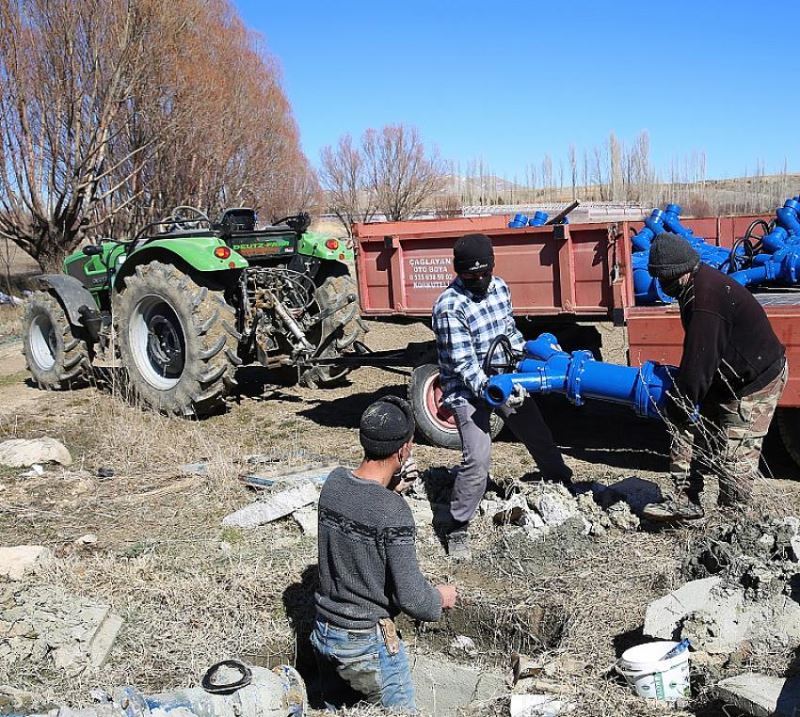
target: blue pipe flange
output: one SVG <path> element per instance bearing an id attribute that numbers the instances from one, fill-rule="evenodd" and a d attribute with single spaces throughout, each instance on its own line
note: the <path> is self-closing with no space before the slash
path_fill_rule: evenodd
<path id="1" fill-rule="evenodd" d="M 569 401 L 577 406 L 581 406 L 584 402 L 581 396 L 581 376 L 584 371 L 586 362 L 594 360 L 592 352 L 583 350 L 585 351 L 574 351 L 571 355 L 572 360 L 570 361 L 566 378 L 566 395 Z"/>

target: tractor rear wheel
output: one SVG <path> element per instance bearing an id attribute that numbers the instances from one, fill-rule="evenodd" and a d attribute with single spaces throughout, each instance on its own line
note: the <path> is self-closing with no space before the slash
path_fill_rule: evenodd
<path id="1" fill-rule="evenodd" d="M 220 408 L 235 385 L 234 372 L 240 361 L 236 353 L 238 338 L 234 309 L 225 301 L 223 293 L 200 285 L 176 267 L 158 262 L 136 266 L 136 272 L 125 278 L 125 288 L 113 297 L 113 315 L 122 364 L 127 372 L 129 388 L 133 396 L 149 407 L 168 414 L 187 416 L 204 416 Z"/>
<path id="2" fill-rule="evenodd" d="M 408 389 L 408 395 L 416 421 L 418 434 L 429 444 L 446 448 L 461 449 L 461 440 L 453 413 L 441 404 L 442 392 L 439 377 L 439 367 L 434 364 L 426 364 L 416 368 L 412 373 Z M 504 422 L 496 413 L 490 413 L 490 435 L 494 439 L 503 428 Z"/>
<path id="3" fill-rule="evenodd" d="M 43 292 L 37 292 L 29 298 L 25 308 L 23 350 L 28 369 L 34 380 L 40 387 L 48 390 L 77 388 L 85 385 L 89 382 L 92 373 L 90 345 L 84 339 L 76 335 L 61 304 L 50 294 Z"/>
<path id="4" fill-rule="evenodd" d="M 366 328 L 360 317 L 357 300 L 346 305 L 316 325 L 308 335 L 309 341 L 317 347 L 316 356 L 327 358 L 336 357 L 350 349 L 356 341 L 361 339 L 366 332 Z M 351 294 L 357 295 L 357 288 L 349 273 L 342 274 L 327 277 L 317 288 L 315 294 L 316 313 L 325 311 L 342 297 Z M 308 387 L 323 387 L 336 385 L 342 382 L 352 369 L 326 366 L 316 366 L 302 373 L 299 380 L 301 384 Z"/>

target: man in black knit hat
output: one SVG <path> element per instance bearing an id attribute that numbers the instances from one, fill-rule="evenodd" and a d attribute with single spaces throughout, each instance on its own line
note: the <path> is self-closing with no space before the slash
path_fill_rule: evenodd
<path id="1" fill-rule="evenodd" d="M 365 701 L 398 710 L 415 711 L 414 692 L 405 648 L 392 619 L 401 611 L 420 621 L 437 621 L 443 609 L 453 607 L 457 596 L 454 585 L 432 585 L 421 573 L 416 557 L 414 517 L 401 493 L 404 484 L 414 477 L 408 475 L 415 425 L 410 407 L 404 400 L 390 396 L 372 403 L 361 416 L 359 436 L 365 455 L 357 469 L 335 468 L 324 484 L 319 501 L 318 559 L 320 586 L 315 596 L 317 617 L 311 638 L 320 672 L 322 697 L 330 707 L 341 707 Z"/>
<path id="2" fill-rule="evenodd" d="M 443 404 L 453 412 L 462 443 L 462 463 L 457 469 L 448 516 L 437 517 L 445 536 L 449 555 L 467 561 L 471 556 L 467 526 L 474 516 L 486 489 L 491 458 L 490 411 L 482 395 L 488 378 L 482 367 L 492 340 L 505 333 L 515 350 L 521 351 L 525 339 L 515 325 L 509 288 L 501 278 L 493 276 L 494 256 L 491 240 L 484 234 L 467 234 L 455 242 L 453 265 L 458 276 L 440 296 L 433 307 L 432 325 L 436 340 Z M 568 483 L 572 476 L 534 400 L 530 398 L 521 386 L 517 385 L 515 392 L 497 412 L 533 456 L 544 478 Z M 501 351 L 496 358 L 504 360 Z"/>
<path id="3" fill-rule="evenodd" d="M 725 274 L 702 263 L 698 254 L 683 237 L 665 232 L 655 238 L 650 249 L 648 270 L 659 281 L 664 292 L 678 300 L 685 334 L 682 357 L 677 378 L 667 406 L 667 416 L 674 427 L 669 468 L 677 491 L 674 498 L 644 507 L 644 515 L 656 521 L 691 520 L 703 517 L 700 500 L 703 484 L 695 450 L 703 437 L 708 452 L 702 463 L 719 474 L 719 506 L 741 508 L 750 502 L 763 442 L 787 379 L 787 367 L 784 347 L 776 336 L 761 305 L 747 289 Z"/>

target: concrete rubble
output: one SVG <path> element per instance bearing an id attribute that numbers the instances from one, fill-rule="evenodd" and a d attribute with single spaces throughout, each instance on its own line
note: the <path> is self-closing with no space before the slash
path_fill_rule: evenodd
<path id="1" fill-rule="evenodd" d="M 677 590 L 651 603 L 646 612 L 644 634 L 663 639 L 690 639 L 694 648 L 713 654 L 733 653 L 746 641 L 752 646 L 778 650 L 800 646 L 800 606 L 796 592 L 798 569 L 792 544 L 798 537 L 800 522 L 793 517 L 757 523 L 742 523 L 720 526 L 699 542 L 686 566 L 688 574 L 699 579 L 690 581 Z"/>
<path id="2" fill-rule="evenodd" d="M 25 575 L 42 565 L 52 558 L 52 552 L 44 546 L 28 545 L 20 546 L 0 547 L 0 576 L 9 580 L 16 581 L 22 580 Z"/>
<path id="3" fill-rule="evenodd" d="M 122 618 L 111 612 L 110 606 L 93 600 L 71 595 L 58 588 L 42 585 L 28 588 L 11 583 L 0 587 L 0 663 L 8 668 L 22 661 L 49 664 L 71 676 L 79 674 L 88 668 L 100 668 L 105 662 L 123 623 Z"/>
<path id="4" fill-rule="evenodd" d="M 640 520 L 631 508 L 631 504 L 643 507 L 643 495 L 649 503 L 655 493 L 640 484 L 653 485 L 644 480 L 628 486 L 631 490 L 632 501 L 628 501 L 629 495 L 615 486 L 607 487 L 597 483 L 587 484 L 579 495 L 574 495 L 563 485 L 547 483 L 522 484 L 521 491 L 502 501 L 491 493 L 481 504 L 481 513 L 491 518 L 495 525 L 511 525 L 521 527 L 531 540 L 537 540 L 545 536 L 553 529 L 569 526 L 580 534 L 601 537 L 610 530 L 635 531 L 640 527 Z M 639 479 L 627 479 L 621 483 L 635 481 Z"/>
<path id="5" fill-rule="evenodd" d="M 557 696 L 548 694 L 513 694 L 510 700 L 510 717 L 554 717 L 574 710 L 575 706 Z"/>
<path id="6" fill-rule="evenodd" d="M 715 692 L 718 699 L 755 717 L 795 717 L 800 711 L 800 677 L 787 679 L 752 673 L 746 673 L 741 675 L 723 680 L 716 685 Z"/>
<path id="7" fill-rule="evenodd" d="M 36 439 L 10 439 L 0 443 L 0 464 L 14 468 L 28 467 L 35 464 L 58 463 L 64 466 L 70 466 L 73 461 L 69 452 L 63 444 L 55 439 L 48 437 Z"/>

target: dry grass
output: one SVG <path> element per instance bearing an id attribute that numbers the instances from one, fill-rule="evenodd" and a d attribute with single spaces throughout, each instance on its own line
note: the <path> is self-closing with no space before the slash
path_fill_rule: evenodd
<path id="1" fill-rule="evenodd" d="M 2 305 L 0 308 L 0 343 L 8 341 L 21 336 L 22 332 L 22 322 L 24 311 L 23 306 L 12 306 Z"/>
<path id="2" fill-rule="evenodd" d="M 0 682 L 34 691 L 38 707 L 46 703 L 86 704 L 90 687 L 133 683 L 147 691 L 197 683 L 208 664 L 230 656 L 264 663 L 310 653 L 306 641 L 297 646 L 295 631 L 308 618 L 309 570 L 316 560 L 315 544 L 290 519 L 249 531 L 222 529 L 221 518 L 253 498 L 237 481 L 247 454 L 283 452 L 287 469 L 306 451 L 352 463 L 359 455 L 355 426 L 362 409 L 379 392 L 403 392 L 398 379 L 365 369 L 353 376 L 353 385 L 323 393 L 297 387 L 266 386 L 263 401 L 245 400 L 224 414 L 202 421 L 173 420 L 130 406 L 106 388 L 41 394 L 29 408 L 0 415 L 0 437 L 50 435 L 63 441 L 73 453 L 75 466 L 25 480 L 11 472 L 0 473 L 0 544 L 45 543 L 62 555 L 43 578 L 74 593 L 108 602 L 126 621 L 104 670 L 74 679 L 29 665 L 0 673 Z M 483 520 L 475 526 L 477 561 L 464 567 L 449 562 L 428 526 L 419 528 L 418 546 L 422 567 L 430 577 L 455 582 L 464 603 L 483 606 L 481 633 L 494 632 L 498 639 L 484 639 L 483 654 L 471 662 L 508 669 L 509 634 L 522 639 L 513 613 L 539 605 L 556 606 L 566 620 L 561 641 L 548 647 L 554 655 L 567 655 L 587 665 L 587 669 L 557 675 L 566 693 L 576 698 L 582 713 L 648 715 L 664 712 L 636 698 L 607 672 L 626 639 L 636 641 L 648 602 L 682 583 L 680 567 L 697 534 L 690 532 L 612 534 L 571 549 L 555 535 L 542 543 L 515 542 Z M 568 448 L 568 460 L 579 478 L 609 483 L 634 474 L 668 487 L 661 470 L 666 470 L 666 443 L 648 423 L 603 419 L 569 408 L 564 414 L 546 414 Z M 504 439 L 496 443 L 494 469 L 498 480 L 509 480 L 534 471 L 534 463 L 518 445 Z M 756 492 L 789 512 L 800 513 L 798 490 L 790 481 L 762 480 Z M 420 329 L 394 324 L 381 335 L 370 334 L 370 343 L 379 347 L 419 338 Z M 458 453 L 420 445 L 415 453 L 421 466 L 455 464 Z M 756 654 L 750 663 L 779 672 L 787 657 Z M 208 476 L 183 476 L 178 466 L 199 460 L 208 463 Z M 89 549 L 76 548 L 74 539 L 92 531 L 100 541 Z M 424 635 L 409 640 L 416 650 L 431 649 L 432 641 Z M 113 467 L 116 476 L 104 481 L 95 475 L 98 467 Z M 479 708 L 486 715 L 507 708 L 502 701 Z M 375 709 L 350 712 L 370 716 Z"/>

